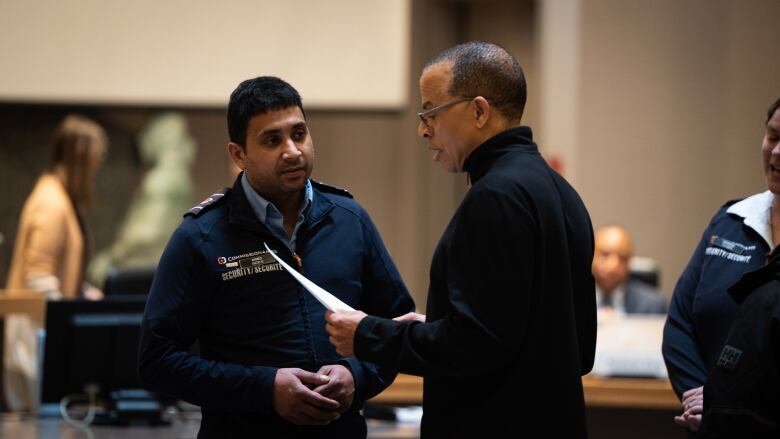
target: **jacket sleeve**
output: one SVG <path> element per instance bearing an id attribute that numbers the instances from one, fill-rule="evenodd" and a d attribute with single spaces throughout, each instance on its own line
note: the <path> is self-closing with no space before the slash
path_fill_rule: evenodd
<path id="1" fill-rule="evenodd" d="M 163 254 L 157 269 L 144 314 L 139 351 L 139 375 L 142 385 L 151 390 L 172 395 L 212 411 L 249 412 L 269 413 L 272 409 L 272 395 L 276 369 L 271 367 L 254 366 L 250 367 L 231 363 L 206 359 L 190 352 L 190 348 L 197 339 L 209 309 L 209 296 L 215 285 L 209 266 L 201 251 L 205 241 L 199 237 L 194 223 L 186 221 L 174 234 Z"/>
<path id="2" fill-rule="evenodd" d="M 587 223 L 588 237 L 578 235 L 569 240 L 569 254 L 570 258 L 567 270 L 571 273 L 571 284 L 573 291 L 572 297 L 580 361 L 580 374 L 584 376 L 592 370 L 595 358 L 597 331 L 597 320 L 596 303 L 595 280 L 592 274 L 592 263 L 594 251 L 594 237 L 589 217 Z M 566 228 L 570 235 L 580 233 L 581 228 L 569 223 Z M 567 216 L 566 220 L 570 223 L 571 219 Z"/>
<path id="3" fill-rule="evenodd" d="M 534 217 L 519 200 L 511 199 L 499 193 L 489 192 L 471 197 L 461 205 L 457 224 L 451 225 L 452 238 L 444 249 L 436 250 L 445 252 L 447 279 L 434 279 L 434 272 L 430 281 L 445 285 L 449 291 L 450 311 L 441 319 L 427 323 L 413 322 L 399 322 L 368 316 L 359 324 L 355 340 L 355 352 L 358 357 L 379 363 L 392 365 L 402 372 L 425 376 L 433 374 L 444 376 L 468 378 L 483 375 L 497 370 L 516 358 L 526 337 L 528 317 L 532 300 L 531 287 L 533 282 Z M 506 294 L 509 289 L 529 293 L 525 294 Z"/>
<path id="4" fill-rule="evenodd" d="M 366 213 L 363 211 L 362 221 L 364 229 L 364 239 L 367 257 L 364 265 L 362 276 L 363 293 L 358 308 L 369 314 L 389 318 L 396 317 L 415 310 L 415 305 L 377 230 Z M 353 374 L 356 387 L 355 402 L 360 404 L 377 395 L 392 383 L 396 376 L 397 372 L 393 367 L 381 366 L 369 362 L 361 361 L 352 356 L 341 361 L 348 364 Z"/>
<path id="5" fill-rule="evenodd" d="M 693 307 L 694 299 L 701 273 L 704 253 L 707 243 L 707 238 L 710 234 L 708 227 L 676 285 L 671 302 L 667 319 L 664 328 L 662 351 L 669 377 L 675 392 L 680 399 L 684 391 L 704 385 L 707 375 L 707 369 L 696 342 L 696 336 L 693 319 Z"/>

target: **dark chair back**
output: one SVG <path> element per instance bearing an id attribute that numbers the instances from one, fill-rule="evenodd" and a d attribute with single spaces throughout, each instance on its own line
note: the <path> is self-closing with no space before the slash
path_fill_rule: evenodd
<path id="1" fill-rule="evenodd" d="M 104 287 L 104 294 L 107 296 L 124 295 L 147 295 L 151 287 L 156 267 L 151 266 L 147 267 L 119 268 L 109 269 Z"/>
<path id="2" fill-rule="evenodd" d="M 634 256 L 630 262 L 629 267 L 630 278 L 638 280 L 657 288 L 659 287 L 660 281 L 660 267 L 656 260 L 646 257 Z"/>

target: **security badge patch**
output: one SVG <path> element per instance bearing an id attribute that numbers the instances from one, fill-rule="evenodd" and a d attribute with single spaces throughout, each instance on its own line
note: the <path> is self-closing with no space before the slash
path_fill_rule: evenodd
<path id="1" fill-rule="evenodd" d="M 717 362 L 717 366 L 731 371 L 735 370 L 737 366 L 742 355 L 743 351 L 735 347 L 729 345 L 725 345 L 723 349 Z"/>
<path id="2" fill-rule="evenodd" d="M 250 275 L 276 271 L 282 271 L 283 269 L 268 252 L 264 250 L 257 251 L 233 256 L 225 257 L 221 256 L 216 259 L 217 264 L 231 270 L 220 273 L 224 282 Z"/>
<path id="3" fill-rule="evenodd" d="M 709 245 L 705 250 L 705 254 L 707 255 L 720 257 L 734 262 L 749 263 L 753 255 L 747 254 L 747 253 L 756 249 L 756 245 L 747 246 L 743 244 L 725 239 L 716 235 L 712 235 L 709 240 Z"/>

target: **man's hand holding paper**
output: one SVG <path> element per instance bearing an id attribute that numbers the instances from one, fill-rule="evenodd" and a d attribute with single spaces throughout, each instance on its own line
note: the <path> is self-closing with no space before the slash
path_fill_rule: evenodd
<path id="1" fill-rule="evenodd" d="M 325 316 L 326 322 L 326 330 L 330 335 L 329 340 L 339 354 L 346 356 L 354 356 L 354 338 L 357 327 L 362 319 L 366 317 L 366 314 L 360 311 L 348 312 L 334 312 L 328 311 Z M 414 312 L 410 312 L 401 316 L 392 319 L 399 322 L 415 321 L 425 322 L 426 318 L 425 314 L 419 314 Z"/>
<path id="2" fill-rule="evenodd" d="M 344 312 L 336 312 L 328 311 L 325 316 L 326 324 L 326 329 L 330 336 L 329 341 L 336 349 L 337 353 L 346 356 L 354 356 L 354 338 L 357 327 L 362 319 L 368 315 L 360 311 Z"/>

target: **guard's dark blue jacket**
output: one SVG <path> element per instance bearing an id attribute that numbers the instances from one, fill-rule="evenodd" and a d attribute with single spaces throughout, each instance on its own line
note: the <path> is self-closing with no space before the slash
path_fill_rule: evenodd
<path id="1" fill-rule="evenodd" d="M 232 189 L 217 193 L 190 211 L 172 236 L 160 260 L 145 311 L 139 356 L 139 372 L 143 385 L 153 390 L 169 394 L 202 407 L 203 416 L 200 437 L 221 437 L 296 430 L 272 412 L 272 389 L 277 368 L 295 367 L 314 372 L 324 365 L 338 363 L 348 366 L 354 377 L 357 392 L 351 410 L 325 428 L 303 428 L 316 436 L 365 437 L 365 424 L 358 412 L 364 401 L 382 391 L 394 379 L 395 371 L 338 355 L 328 340 L 324 318 L 325 309 L 288 274 L 264 249 L 265 242 L 290 266 L 299 266 L 289 249 L 259 222 L 242 189 L 239 176 Z M 307 220 L 298 231 L 296 249 L 305 276 L 353 307 L 373 315 L 396 317 L 414 309 L 413 303 L 375 227 L 365 210 L 346 192 L 313 181 L 314 197 L 307 211 Z M 200 346 L 198 355 L 189 352 L 196 340 Z"/>
<path id="2" fill-rule="evenodd" d="M 662 351 L 671 383 L 679 398 L 684 391 L 704 385 L 708 372 L 715 364 L 721 351 L 736 311 L 737 306 L 727 292 L 728 288 L 736 283 L 745 272 L 762 267 L 770 250 L 768 244 L 755 230 L 744 224 L 743 218 L 727 211 L 734 201 L 723 206 L 711 221 L 675 287 L 664 331 Z"/>

